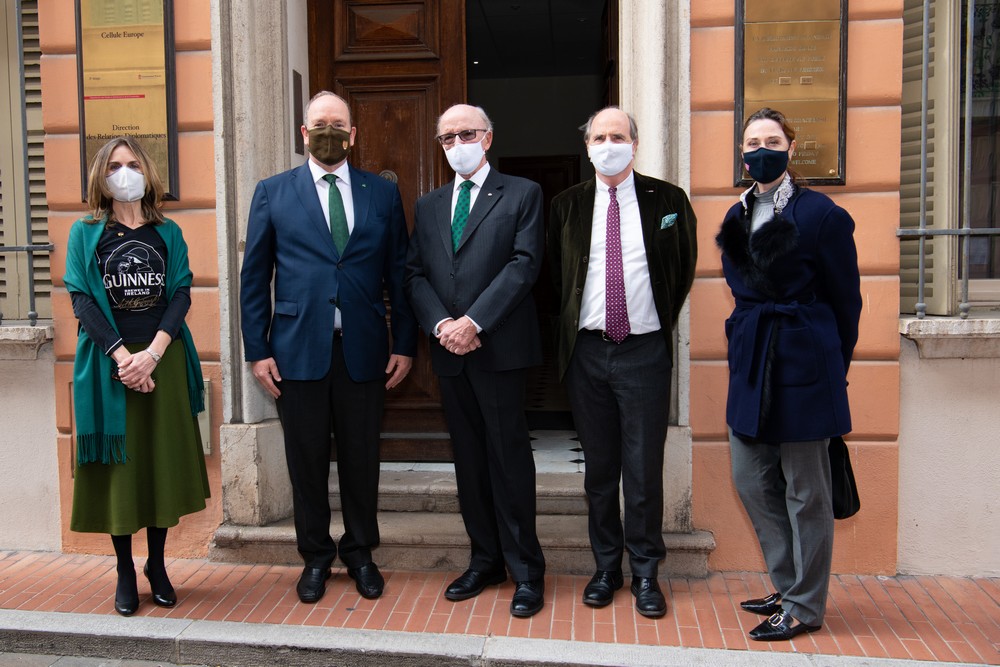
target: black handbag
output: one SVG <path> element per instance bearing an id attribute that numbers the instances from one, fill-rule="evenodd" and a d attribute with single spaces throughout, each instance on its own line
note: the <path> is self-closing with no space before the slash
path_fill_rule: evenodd
<path id="1" fill-rule="evenodd" d="M 847 446 L 844 440 L 840 435 L 830 439 L 829 452 L 831 471 L 833 515 L 835 519 L 845 519 L 854 515 L 859 511 L 861 504 Z"/>

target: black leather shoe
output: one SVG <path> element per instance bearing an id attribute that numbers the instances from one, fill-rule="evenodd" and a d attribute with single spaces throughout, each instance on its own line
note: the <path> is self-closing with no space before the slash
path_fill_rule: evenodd
<path id="1" fill-rule="evenodd" d="M 796 621 L 788 611 L 783 610 L 771 616 L 749 632 L 749 638 L 758 641 L 780 641 L 789 640 L 800 634 L 814 632 L 820 629 L 821 625 L 809 625 Z"/>
<path id="2" fill-rule="evenodd" d="M 544 604 L 544 580 L 540 578 L 533 580 L 517 582 L 510 606 L 510 614 L 516 617 L 529 617 L 539 612 Z"/>
<path id="3" fill-rule="evenodd" d="M 486 586 L 504 583 L 507 577 L 506 572 L 502 570 L 495 572 L 484 572 L 468 569 L 448 586 L 444 594 L 445 598 L 452 601 L 462 601 L 479 595 Z"/>
<path id="4" fill-rule="evenodd" d="M 115 595 L 114 606 L 115 610 L 120 614 L 124 616 L 131 616 L 136 612 L 139 605 L 137 586 L 135 572 L 133 570 L 124 574 L 119 573 L 117 583 Z"/>
<path id="5" fill-rule="evenodd" d="M 325 594 L 325 581 L 331 577 L 331 570 L 329 567 L 325 568 L 320 568 L 305 566 L 297 584 L 296 590 L 300 600 L 304 603 L 315 603 Z"/>
<path id="6" fill-rule="evenodd" d="M 155 576 L 156 582 L 150 575 L 148 561 L 143 568 L 143 573 L 149 582 L 151 589 L 153 602 L 157 605 L 163 607 L 173 607 L 177 601 L 177 596 L 168 578 L 165 569 L 162 573 Z"/>
<path id="7" fill-rule="evenodd" d="M 749 612 L 766 616 L 770 616 L 781 611 L 781 596 L 777 591 L 763 598 L 746 600 L 740 603 L 741 608 Z"/>
<path id="8" fill-rule="evenodd" d="M 664 616 L 667 610 L 667 605 L 656 578 L 636 577 L 632 576 L 631 591 L 636 598 L 635 603 L 636 611 L 643 616 L 651 618 L 658 618 Z"/>
<path id="9" fill-rule="evenodd" d="M 372 561 L 357 568 L 352 568 L 348 569 L 348 573 L 351 578 L 355 580 L 357 590 L 361 596 L 367 599 L 376 599 L 382 595 L 384 588 L 384 579 L 376 565 Z"/>
<path id="10" fill-rule="evenodd" d="M 621 571 L 609 571 L 597 570 L 585 588 L 582 600 L 584 604 L 594 607 L 605 607 L 613 601 L 614 592 L 623 587 L 623 575 Z"/>

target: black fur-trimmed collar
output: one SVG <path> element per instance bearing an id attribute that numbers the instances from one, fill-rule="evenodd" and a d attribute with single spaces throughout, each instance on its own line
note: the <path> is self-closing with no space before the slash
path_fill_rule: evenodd
<path id="1" fill-rule="evenodd" d="M 798 229 L 792 221 L 782 215 L 777 215 L 752 234 L 748 233 L 750 216 L 746 214 L 727 217 L 716 237 L 716 243 L 727 257 L 731 260 L 747 287 L 773 298 L 777 298 L 782 291 L 769 279 L 769 270 L 775 260 L 793 251 L 798 246 Z"/>

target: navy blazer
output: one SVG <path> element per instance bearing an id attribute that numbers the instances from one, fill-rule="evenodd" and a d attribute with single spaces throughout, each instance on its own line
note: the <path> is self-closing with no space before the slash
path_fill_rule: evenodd
<path id="1" fill-rule="evenodd" d="M 482 347 L 463 356 L 453 354 L 442 347 L 432 334 L 430 350 L 434 372 L 442 377 L 460 374 L 464 363 L 475 364 L 484 371 L 503 371 L 529 367 L 542 363 L 541 344 L 536 311 L 531 291 L 539 275 L 544 245 L 541 187 L 528 179 L 503 175 L 491 167 L 472 208 L 457 253 L 453 248 L 451 229 L 451 204 L 454 180 L 424 196 L 416 202 L 414 230 L 411 239 L 406 271 L 406 292 L 422 327 L 430 335 L 440 320 L 467 315 L 484 329 L 479 335 Z"/>
<path id="2" fill-rule="evenodd" d="M 416 321 L 402 291 L 408 237 L 398 186 L 374 174 L 350 168 L 355 225 L 342 256 L 336 251 L 308 163 L 259 182 L 251 202 L 240 288 L 241 324 L 247 362 L 274 357 L 283 380 L 315 380 L 324 377 L 330 368 L 336 305 L 341 309 L 343 342 L 347 368 L 352 381 L 363 382 L 384 378 L 390 350 L 383 290 L 388 292 L 391 307 L 392 353 L 414 357 L 416 349 Z"/>
<path id="3" fill-rule="evenodd" d="M 782 212 L 750 235 L 753 195 L 746 194 L 746 203 L 737 203 L 728 212 L 716 240 L 722 251 L 723 271 L 737 304 L 725 325 L 728 342 L 729 386 L 726 421 L 734 432 L 745 439 L 772 442 L 788 442 L 820 439 L 847 434 L 851 429 L 846 376 L 857 339 L 862 300 L 853 219 L 823 193 L 797 188 Z"/>

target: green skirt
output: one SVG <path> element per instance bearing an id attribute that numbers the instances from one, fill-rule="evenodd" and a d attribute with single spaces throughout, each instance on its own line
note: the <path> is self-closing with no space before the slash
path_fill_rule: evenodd
<path id="1" fill-rule="evenodd" d="M 186 356 L 182 343 L 176 340 L 168 346 L 152 376 L 157 387 L 147 394 L 126 390 L 126 462 L 119 464 L 90 463 L 75 468 L 71 531 L 120 535 L 133 534 L 145 527 L 169 528 L 177 524 L 181 516 L 204 509 L 210 490 L 197 419 L 191 413 L 186 380 Z M 128 348 L 132 353 L 145 349 L 146 344 L 128 344 Z"/>

